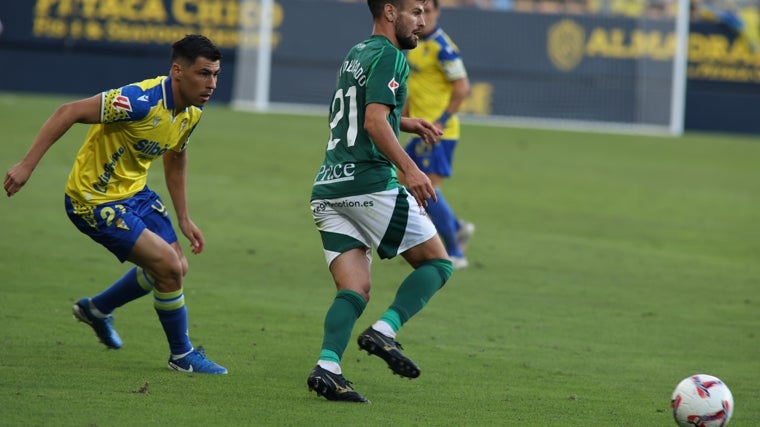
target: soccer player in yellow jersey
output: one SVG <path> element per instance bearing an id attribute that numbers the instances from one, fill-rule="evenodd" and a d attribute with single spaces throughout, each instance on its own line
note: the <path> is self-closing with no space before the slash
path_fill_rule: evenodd
<path id="1" fill-rule="evenodd" d="M 443 180 L 451 176 L 454 152 L 460 135 L 460 127 L 457 113 L 469 90 L 469 79 L 458 48 L 438 24 L 441 11 L 438 0 L 429 0 L 426 5 L 425 16 L 426 25 L 417 48 L 408 51 L 407 58 L 410 68 L 408 83 L 408 97 L 404 116 L 423 118 L 433 123 L 444 132 L 436 144 L 427 144 L 418 137 L 413 138 L 407 145 L 406 150 L 421 170 L 427 174 L 436 190 L 437 203 L 428 203 L 427 211 L 443 241 L 455 269 L 460 269 L 469 266 L 463 251 L 475 228 L 473 224 L 459 220 L 443 195 L 441 188 Z"/>
<path id="2" fill-rule="evenodd" d="M 202 35 L 189 35 L 172 45 L 170 75 L 144 80 L 60 106 L 40 129 L 31 147 L 21 161 L 9 169 L 4 178 L 4 189 L 10 197 L 23 187 L 47 150 L 76 123 L 89 124 L 90 129 L 71 170 L 65 190 L 65 208 L 70 219 L 79 230 L 111 251 L 119 260 L 135 264 L 126 274 L 105 290 L 91 298 L 82 298 L 72 307 L 75 318 L 91 326 L 102 343 L 112 349 L 119 349 L 123 343 L 112 325 L 112 313 L 116 308 L 152 292 L 155 309 L 166 335 L 170 350 L 168 367 L 178 371 L 226 375 L 225 368 L 207 359 L 203 350 L 194 348 L 188 336 L 188 316 L 184 301 L 182 282 L 189 267 L 171 222 L 167 207 L 158 195 L 147 187 L 147 173 L 152 162 L 160 158 L 163 162 L 166 183 L 182 233 L 189 239 L 193 254 L 201 253 L 205 243 L 201 231 L 190 218 L 186 197 L 187 147 L 190 136 L 201 117 L 202 109 L 215 90 L 220 69 L 221 53 L 211 41 Z"/>

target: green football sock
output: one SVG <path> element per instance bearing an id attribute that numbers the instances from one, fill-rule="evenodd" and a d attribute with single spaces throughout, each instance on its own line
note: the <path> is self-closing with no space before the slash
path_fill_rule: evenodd
<path id="1" fill-rule="evenodd" d="M 450 260 L 440 259 L 435 259 L 423 263 L 408 276 L 401 284 L 398 290 L 394 301 L 380 319 L 387 323 L 397 332 L 401 327 L 405 323 L 425 306 L 432 297 L 446 282 L 452 274 L 453 268 Z"/>
<path id="2" fill-rule="evenodd" d="M 356 292 L 349 290 L 340 290 L 337 294 L 331 306 L 328 310 L 324 322 L 324 335 L 320 357 L 336 355 L 327 359 L 338 358 L 333 362 L 339 362 L 348 344 L 355 323 L 366 307 L 366 302 L 361 295 Z"/>

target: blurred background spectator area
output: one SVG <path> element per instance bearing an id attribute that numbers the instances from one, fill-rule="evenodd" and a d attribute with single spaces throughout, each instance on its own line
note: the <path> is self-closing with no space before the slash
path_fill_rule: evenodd
<path id="1" fill-rule="evenodd" d="M 442 8 L 473 8 L 506 12 L 617 16 L 631 18 L 654 19 L 672 19 L 677 15 L 678 0 L 438 0 Z M 760 0 L 689 0 L 691 22 L 704 21 L 712 22 L 722 25 L 738 36 L 746 40 L 752 51 L 757 52 L 760 47 Z M 338 0 L 344 2 L 365 3 L 365 0 Z"/>
<path id="2" fill-rule="evenodd" d="M 579 14 L 595 14 L 650 18 L 670 18 L 676 14 L 678 0 L 438 0 L 442 8 L 469 8 L 488 9 L 498 11 L 536 13 Z M 692 20 L 707 20 L 725 23 L 737 31 L 741 25 L 747 27 L 751 25 L 757 26 L 758 22 L 757 18 L 760 7 L 760 0 L 690 0 Z M 365 3 L 365 0 L 339 0 L 345 2 Z"/>

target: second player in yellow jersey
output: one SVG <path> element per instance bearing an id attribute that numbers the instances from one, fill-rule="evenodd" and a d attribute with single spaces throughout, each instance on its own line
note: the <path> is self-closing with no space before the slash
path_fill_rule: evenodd
<path id="1" fill-rule="evenodd" d="M 465 247 L 474 231 L 474 224 L 459 220 L 441 191 L 441 186 L 444 180 L 452 175 L 454 153 L 460 137 L 460 124 L 457 114 L 469 91 L 469 78 L 461 55 L 457 46 L 447 34 L 438 24 L 441 11 L 437 0 L 429 0 L 425 7 L 425 27 L 417 48 L 409 51 L 407 57 L 410 68 L 408 83 L 408 96 L 404 115 L 410 117 L 419 117 L 435 123 L 443 132 L 438 142 L 432 145 L 424 143 L 420 138 L 413 138 L 407 145 L 406 150 L 421 170 L 427 174 L 436 190 L 437 203 L 428 203 L 427 211 L 446 247 L 449 257 L 456 269 L 466 268 L 469 263 L 464 254 Z"/>
<path id="2" fill-rule="evenodd" d="M 152 162 L 170 150 L 178 152 L 184 150 L 190 135 L 201 117 L 201 108 L 191 105 L 175 113 L 171 81 L 168 77 L 162 76 L 100 93 L 100 122 L 91 126 L 84 143 L 79 151 L 66 186 L 66 193 L 77 201 L 87 204 L 93 204 L 129 198 L 146 186 L 148 170 Z"/>

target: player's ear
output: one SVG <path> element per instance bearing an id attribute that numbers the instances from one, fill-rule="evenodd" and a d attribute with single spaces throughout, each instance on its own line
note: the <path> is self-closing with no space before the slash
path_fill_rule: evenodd
<path id="1" fill-rule="evenodd" d="M 171 77 L 176 80 L 177 79 L 181 76 L 182 68 L 182 67 L 179 63 L 175 62 L 173 62 L 170 69 Z"/>
<path id="2" fill-rule="evenodd" d="M 394 22 L 396 18 L 397 9 L 396 8 L 393 4 L 389 3 L 385 3 L 384 8 L 384 13 L 385 17 L 388 22 Z"/>

